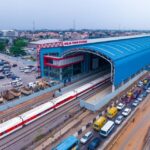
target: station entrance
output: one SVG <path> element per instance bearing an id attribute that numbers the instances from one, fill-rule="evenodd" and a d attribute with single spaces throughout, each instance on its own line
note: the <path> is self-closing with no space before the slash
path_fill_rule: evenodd
<path id="1" fill-rule="evenodd" d="M 66 52 L 64 50 L 64 53 L 60 57 L 49 55 L 45 55 L 44 58 L 44 72 L 45 76 L 50 77 L 54 79 L 62 81 L 65 83 L 66 83 L 82 79 L 84 77 L 92 75 L 101 73 L 102 72 L 106 72 L 106 74 L 110 73 L 111 75 L 111 82 L 112 80 L 113 66 L 111 61 L 103 56 L 99 53 L 97 53 L 91 50 L 92 51 L 86 50 L 88 49 L 81 50 L 73 49 L 75 50 L 70 50 Z"/>

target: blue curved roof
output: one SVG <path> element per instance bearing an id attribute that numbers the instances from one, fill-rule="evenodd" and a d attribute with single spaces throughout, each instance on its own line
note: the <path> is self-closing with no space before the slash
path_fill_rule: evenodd
<path id="1" fill-rule="evenodd" d="M 127 57 L 134 54 L 139 53 L 139 52 L 148 50 L 150 47 L 150 37 L 143 37 L 141 38 L 129 39 L 116 41 L 102 42 L 101 43 L 89 44 L 85 46 L 80 47 L 82 48 L 89 49 L 93 49 L 100 52 L 101 53 L 105 55 L 111 59 L 111 60 L 115 61 L 119 59 L 122 59 L 123 57 Z"/>
<path id="2" fill-rule="evenodd" d="M 74 48 L 88 49 L 96 51 L 103 55 L 112 60 L 114 67 L 114 85 L 117 86 L 122 82 L 126 80 L 135 74 L 148 65 L 150 65 L 150 36 L 145 36 L 147 37 L 142 37 L 129 39 L 119 40 L 114 41 L 110 41 L 95 43 L 83 45 L 70 47 L 66 48 L 64 48 L 64 51 Z"/>

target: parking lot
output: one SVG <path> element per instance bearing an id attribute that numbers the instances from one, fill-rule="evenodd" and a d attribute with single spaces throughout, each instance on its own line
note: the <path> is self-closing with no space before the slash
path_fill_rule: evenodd
<path id="1" fill-rule="evenodd" d="M 27 85 L 30 82 L 34 82 L 36 80 L 37 72 L 35 71 L 29 72 L 27 73 L 21 72 L 22 71 L 18 68 L 22 67 L 27 67 L 27 65 L 24 65 L 17 62 L 15 64 L 15 61 L 12 63 L 8 61 L 9 62 L 11 67 L 9 71 L 10 72 L 3 73 L 3 71 L 0 72 L 0 76 L 4 77 L 4 79 L 0 79 L 1 83 L 0 88 L 0 92 L 3 92 L 4 91 L 12 88 L 11 82 L 15 79 L 15 76 L 21 79 L 23 84 L 23 85 Z M 10 77 L 6 77 L 8 76 L 6 75 L 10 73 L 14 75 L 14 78 L 11 78 L 11 75 Z M 11 66 L 14 64 L 18 65 L 14 67 Z M 1 67 L 3 67 L 2 65 Z"/>
<path id="2" fill-rule="evenodd" d="M 89 129 L 89 131 L 92 131 L 92 137 L 84 144 L 80 143 L 80 149 L 83 150 L 88 149 L 88 147 L 93 140 L 94 138 L 98 137 L 98 138 L 100 141 L 100 145 L 99 149 L 100 149 L 105 145 L 104 143 L 108 142 L 111 137 L 113 137 L 114 134 L 118 132 L 119 128 L 121 128 L 123 124 L 127 121 L 132 113 L 134 113 L 134 111 L 140 103 L 145 100 L 145 99 L 149 93 L 150 85 L 150 80 L 149 78 L 147 83 L 146 81 L 144 85 L 143 82 L 140 81 L 138 84 L 138 87 L 139 93 L 136 93 L 135 90 L 136 89 L 137 91 L 137 87 L 134 89 L 132 90 L 134 91 L 133 94 L 135 93 L 136 95 L 134 96 L 136 96 L 134 99 L 132 95 L 130 99 L 130 100 L 125 99 L 124 96 L 121 99 L 121 103 L 125 104 L 124 105 L 124 107 L 118 110 L 118 113 L 111 119 L 106 116 L 108 115 L 104 116 L 107 118 L 107 121 L 110 120 L 114 122 L 114 128 L 110 131 L 109 135 L 105 137 L 101 135 L 100 136 L 100 132 L 94 131 L 92 125 Z M 118 125 L 116 122 L 116 118 L 119 116 L 123 116 L 123 120 Z M 125 116 L 122 112 L 126 109 L 124 108 L 128 108 L 132 110 Z M 128 95 L 132 94 L 130 93 L 132 91 L 129 91 L 129 93 L 126 95 L 130 94 Z M 80 139 L 81 139 L 81 134 L 80 137 L 79 135 Z M 83 132 L 84 134 L 86 133 L 84 132 Z M 117 107 L 116 105 L 115 107 Z M 142 90 L 139 90 L 140 89 Z M 87 131 L 86 132 L 87 134 Z M 83 137 L 83 134 L 82 135 Z"/>

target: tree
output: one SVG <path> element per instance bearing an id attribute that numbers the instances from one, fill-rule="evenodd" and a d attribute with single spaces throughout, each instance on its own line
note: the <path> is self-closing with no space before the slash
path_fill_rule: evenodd
<path id="1" fill-rule="evenodd" d="M 10 48 L 10 53 L 15 56 L 26 55 L 26 53 L 22 48 L 15 46 L 14 46 Z"/>
<path id="2" fill-rule="evenodd" d="M 10 53 L 15 56 L 26 55 L 26 53 L 23 49 L 23 47 L 27 46 L 28 43 L 27 42 L 25 39 L 16 39 L 14 42 L 13 46 L 10 48 Z"/>
<path id="3" fill-rule="evenodd" d="M 4 52 L 5 50 L 6 44 L 4 42 L 0 42 L 0 52 Z"/>

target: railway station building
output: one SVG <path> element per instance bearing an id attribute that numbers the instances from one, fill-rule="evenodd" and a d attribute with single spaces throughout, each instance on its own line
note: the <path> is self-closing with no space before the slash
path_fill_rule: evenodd
<path id="1" fill-rule="evenodd" d="M 138 36 L 116 37 L 111 38 L 93 39 L 81 40 L 71 41 L 47 40 L 34 42 L 37 46 L 37 60 L 39 72 L 42 77 L 49 77 L 65 82 L 71 82 L 73 78 L 85 74 L 92 72 L 100 72 L 105 70 L 111 73 L 111 80 L 113 89 L 116 89 L 136 75 L 145 69 L 150 65 L 150 35 L 140 35 Z"/>

